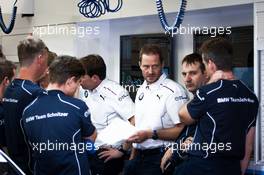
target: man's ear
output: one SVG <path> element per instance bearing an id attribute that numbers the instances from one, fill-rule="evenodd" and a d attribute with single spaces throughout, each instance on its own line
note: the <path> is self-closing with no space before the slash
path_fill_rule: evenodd
<path id="1" fill-rule="evenodd" d="M 66 82 L 66 85 L 70 85 L 76 81 L 75 76 L 68 78 Z"/>
<path id="2" fill-rule="evenodd" d="M 9 81 L 8 77 L 4 77 L 3 84 L 7 87 L 10 83 L 10 79 Z"/>
<path id="3" fill-rule="evenodd" d="M 215 70 L 216 72 L 217 68 L 214 62 L 210 59 L 208 61 L 208 65 L 214 72 Z"/>
<path id="4" fill-rule="evenodd" d="M 99 76 L 95 74 L 93 75 L 92 75 L 91 79 L 96 82 L 100 80 Z"/>

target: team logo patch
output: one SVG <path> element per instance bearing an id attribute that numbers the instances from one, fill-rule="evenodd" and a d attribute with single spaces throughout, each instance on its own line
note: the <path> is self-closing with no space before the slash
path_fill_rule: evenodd
<path id="1" fill-rule="evenodd" d="M 90 111 L 88 110 L 84 113 L 84 117 L 87 117 L 85 118 L 89 117 L 90 113 Z"/>
<path id="2" fill-rule="evenodd" d="M 118 98 L 119 101 L 121 101 L 130 95 L 126 94 L 125 94 Z"/>
<path id="3" fill-rule="evenodd" d="M 162 96 L 162 95 L 157 94 L 157 96 L 159 99 L 160 100 Z"/>
<path id="4" fill-rule="evenodd" d="M 89 97 L 87 96 L 89 95 L 87 89 L 84 93 L 85 98 Z"/>
<path id="5" fill-rule="evenodd" d="M 186 96 L 177 96 L 176 98 L 175 96 L 175 101 L 186 100 L 188 100 L 188 97 Z"/>
<path id="6" fill-rule="evenodd" d="M 144 93 L 142 92 L 139 96 L 139 100 L 141 101 L 144 97 Z"/>

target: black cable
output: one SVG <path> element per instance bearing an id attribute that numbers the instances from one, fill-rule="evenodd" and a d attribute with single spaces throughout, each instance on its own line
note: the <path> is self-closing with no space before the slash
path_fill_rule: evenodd
<path id="1" fill-rule="evenodd" d="M 1 7 L 0 8 L 0 26 L 3 32 L 7 34 L 11 33 L 12 29 L 13 30 L 15 23 L 15 21 L 17 10 L 16 4 L 18 0 L 16 0 L 13 5 L 13 11 L 10 22 L 8 27 L 6 27 L 6 26 L 3 19 Z"/>
<path id="2" fill-rule="evenodd" d="M 111 10 L 109 0 L 80 0 L 82 1 L 78 3 L 79 11 L 81 14 L 88 18 L 95 18 L 99 17 L 107 12 L 116 12 L 121 9 L 123 3 L 122 1 L 124 0 L 118 0 L 118 3 L 116 8 Z"/>
<path id="3" fill-rule="evenodd" d="M 110 6 L 109 0 L 104 0 L 104 2 L 106 6 L 106 10 L 109 12 L 116 12 L 120 10 L 123 4 L 123 0 L 118 0 L 118 3 L 116 8 L 115 9 L 111 9 Z"/>
<path id="4" fill-rule="evenodd" d="M 179 27 L 183 20 L 184 16 L 187 3 L 187 0 L 181 0 L 181 5 L 178 13 L 174 22 L 172 26 L 169 26 L 163 9 L 162 0 L 156 0 L 156 4 L 161 24 L 165 31 L 172 32 L 174 31 Z"/>

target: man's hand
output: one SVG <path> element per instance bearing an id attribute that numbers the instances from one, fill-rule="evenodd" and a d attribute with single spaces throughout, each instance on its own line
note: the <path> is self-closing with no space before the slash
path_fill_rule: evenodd
<path id="1" fill-rule="evenodd" d="M 215 82 L 221 79 L 230 80 L 234 80 L 235 78 L 232 72 L 226 72 L 219 70 L 217 70 L 211 77 L 209 81 L 206 83 L 209 84 Z"/>
<path id="2" fill-rule="evenodd" d="M 173 154 L 172 148 L 171 148 L 167 150 L 162 158 L 161 162 L 160 167 L 162 171 L 163 174 L 166 168 L 165 165 L 166 165 L 168 160 L 172 157 L 172 152 Z"/>
<path id="3" fill-rule="evenodd" d="M 152 131 L 150 130 L 142 130 L 144 131 L 139 131 L 135 134 L 128 138 L 127 141 L 133 143 L 141 143 L 148 139 L 152 137 Z"/>
<path id="4" fill-rule="evenodd" d="M 112 148 L 108 147 L 107 147 L 103 149 L 106 149 L 98 154 L 98 155 L 100 159 L 101 159 L 105 158 L 104 163 L 105 163 L 110 160 L 112 159 L 119 158 L 123 156 L 123 153 L 121 152 L 117 149 Z"/>
<path id="5" fill-rule="evenodd" d="M 224 72 L 220 70 L 217 71 L 212 75 L 210 79 L 207 83 L 208 84 L 215 82 L 221 79 L 224 79 L 225 77 Z"/>
<path id="6" fill-rule="evenodd" d="M 193 141 L 193 137 L 189 137 L 187 138 L 186 138 L 184 142 L 180 145 L 181 149 L 183 152 L 187 152 Z"/>

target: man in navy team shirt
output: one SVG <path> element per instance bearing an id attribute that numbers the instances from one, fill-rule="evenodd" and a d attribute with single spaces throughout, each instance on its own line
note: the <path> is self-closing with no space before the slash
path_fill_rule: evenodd
<path id="1" fill-rule="evenodd" d="M 2 100 L 4 92 L 7 87 L 15 76 L 15 71 L 16 67 L 11 61 L 5 60 L 0 60 L 0 149 L 2 149 L 6 148 L 5 130 L 4 125 L 5 124 L 3 110 Z M 7 170 L 7 166 L 6 163 L 1 163 L 0 161 L 0 174 L 4 174 Z"/>
<path id="2" fill-rule="evenodd" d="M 28 37 L 28 38 L 20 42 L 17 47 L 18 51 L 18 55 L 20 67 L 18 78 L 12 81 L 5 91 L 3 99 L 4 116 L 5 122 L 5 132 L 8 151 L 10 156 L 14 161 L 27 175 L 32 173 L 29 167 L 30 161 L 30 156 L 28 148 L 24 139 L 25 139 L 20 122 L 24 108 L 34 99 L 40 94 L 44 92 L 35 82 L 43 75 L 47 68 L 47 59 L 48 55 L 47 48 L 43 41 L 32 37 Z"/>
<path id="3" fill-rule="evenodd" d="M 94 141 L 96 137 L 96 131 L 90 120 L 90 113 L 86 103 L 73 97 L 80 84 L 81 79 L 85 72 L 80 62 L 76 58 L 68 56 L 60 56 L 51 65 L 49 69 L 50 79 L 50 83 L 48 87 L 48 95 L 43 95 L 38 97 L 29 105 L 24 110 L 22 119 L 27 137 L 33 151 L 34 167 L 34 174 L 39 175 L 73 175 L 90 174 L 87 151 L 92 148 L 91 142 L 85 143 L 88 139 Z"/>
<path id="4" fill-rule="evenodd" d="M 258 100 L 255 94 L 248 89 L 241 81 L 235 80 L 232 71 L 232 46 L 228 41 L 222 38 L 217 38 L 206 41 L 201 47 L 201 51 L 207 74 L 210 78 L 214 77 L 219 71 L 222 71 L 222 78 L 215 82 L 202 87 L 196 91 L 196 95 L 192 101 L 182 107 L 178 113 L 182 122 L 188 125 L 192 124 L 196 122 L 198 127 L 195 134 L 192 145 L 189 149 L 190 158 L 182 164 L 178 168 L 175 174 L 180 175 L 228 175 L 243 175 L 248 164 L 249 158 L 251 151 L 250 147 L 254 143 L 254 134 L 256 118 L 258 111 Z"/>

